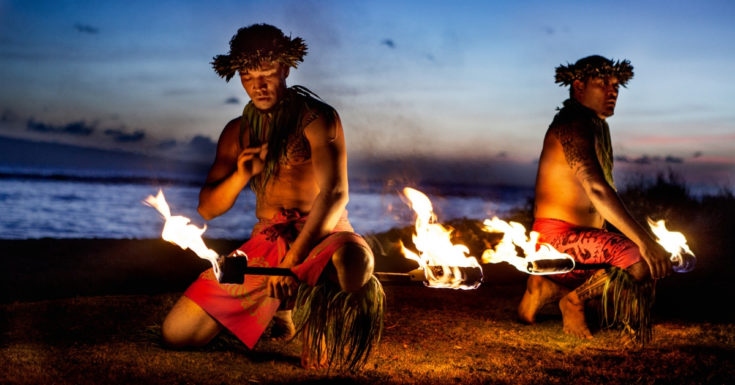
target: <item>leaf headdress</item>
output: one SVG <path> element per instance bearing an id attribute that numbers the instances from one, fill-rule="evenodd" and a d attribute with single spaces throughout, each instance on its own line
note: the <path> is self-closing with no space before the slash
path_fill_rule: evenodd
<path id="1" fill-rule="evenodd" d="M 246 27 L 240 28 L 230 41 L 230 52 L 226 55 L 216 55 L 211 63 L 216 73 L 228 81 L 239 71 L 257 68 L 262 63 L 276 61 L 288 66 L 296 68 L 299 62 L 303 62 L 303 58 L 307 52 L 307 47 L 303 39 L 299 37 L 293 38 L 284 35 L 282 31 L 276 27 L 266 24 L 256 24 Z"/>
<path id="2" fill-rule="evenodd" d="M 598 55 L 594 55 L 579 59 L 575 64 L 560 65 L 556 70 L 555 83 L 558 83 L 562 86 L 569 86 L 576 80 L 584 81 L 585 79 L 593 77 L 603 77 L 613 76 L 617 77 L 620 85 L 625 87 L 628 81 L 634 77 L 633 67 L 629 60 L 615 61 L 608 59 Z"/>

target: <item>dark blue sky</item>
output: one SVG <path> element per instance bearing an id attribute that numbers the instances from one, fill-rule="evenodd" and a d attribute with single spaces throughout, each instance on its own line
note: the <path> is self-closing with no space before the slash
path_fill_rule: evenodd
<path id="1" fill-rule="evenodd" d="M 276 24 L 288 34 L 304 37 L 310 49 L 304 63 L 290 75 L 289 83 L 306 85 L 339 110 L 347 133 L 349 151 L 353 158 L 406 156 L 487 159 L 489 166 L 514 162 L 533 170 L 545 128 L 568 92 L 553 83 L 554 67 L 593 53 L 632 61 L 636 76 L 621 93 L 616 114 L 610 120 L 619 170 L 648 170 L 672 167 L 702 182 L 732 184 L 735 180 L 735 97 L 731 91 L 735 61 L 735 3 L 728 1 L 509 1 L 505 2 L 393 1 L 0 1 L 0 135 L 160 154 L 167 156 L 211 159 L 211 148 L 225 122 L 239 114 L 248 99 L 236 80 L 228 84 L 216 76 L 209 65 L 212 56 L 226 52 L 229 39 L 239 27 L 260 22 Z"/>

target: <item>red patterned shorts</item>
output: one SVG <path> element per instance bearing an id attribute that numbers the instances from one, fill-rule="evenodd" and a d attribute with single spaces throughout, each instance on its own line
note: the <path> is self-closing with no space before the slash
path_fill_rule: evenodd
<path id="1" fill-rule="evenodd" d="M 268 277 L 259 275 L 248 275 L 242 284 L 219 284 L 211 268 L 202 273 L 196 281 L 183 294 L 195 302 L 248 346 L 252 348 L 262 334 L 279 307 L 281 301 L 268 296 L 266 284 Z M 248 266 L 273 267 L 278 266 L 307 218 L 292 210 L 280 212 L 272 220 L 259 222 L 253 229 L 250 239 L 238 248 L 248 255 Z M 369 247 L 363 238 L 354 232 L 345 213 L 333 232 L 320 241 L 311 251 L 302 263 L 291 269 L 301 282 L 314 286 L 336 250 L 348 243 L 355 243 L 370 251 Z"/>
<path id="2" fill-rule="evenodd" d="M 607 264 L 622 268 L 626 268 L 641 260 L 641 256 L 638 246 L 624 235 L 595 228 L 577 226 L 561 220 L 546 218 L 537 218 L 534 222 L 532 229 L 540 234 L 539 241 L 550 244 L 558 251 L 572 256 L 578 263 L 601 264 Z M 576 287 L 594 273 L 593 271 L 578 270 L 563 274 L 546 276 L 551 279 L 569 287 Z"/>

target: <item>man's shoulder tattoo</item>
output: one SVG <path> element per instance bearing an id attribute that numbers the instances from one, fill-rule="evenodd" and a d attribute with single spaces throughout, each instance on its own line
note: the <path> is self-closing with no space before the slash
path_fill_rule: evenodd
<path id="1" fill-rule="evenodd" d="M 586 161 L 590 161 L 589 154 L 594 151 L 594 142 L 592 137 L 590 131 L 585 129 L 584 125 L 579 123 L 568 123 L 564 124 L 560 124 L 550 127 L 550 132 L 560 143 L 567 161 L 572 168 L 580 165 Z"/>
<path id="2" fill-rule="evenodd" d="M 286 152 L 286 156 L 282 159 L 282 163 L 301 163 L 307 161 L 311 159 L 311 150 L 310 145 L 307 139 L 302 135 L 293 135 L 289 140 L 287 146 Z"/>
<path id="3" fill-rule="evenodd" d="M 320 114 L 320 112 L 316 110 L 310 110 L 304 115 L 306 115 L 302 120 L 302 127 L 304 128 L 308 126 L 317 119 L 319 118 Z"/>

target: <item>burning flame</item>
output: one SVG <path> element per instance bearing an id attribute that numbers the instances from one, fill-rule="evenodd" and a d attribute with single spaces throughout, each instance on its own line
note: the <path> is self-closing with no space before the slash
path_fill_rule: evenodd
<path id="1" fill-rule="evenodd" d="M 417 216 L 413 240 L 419 255 L 401 245 L 405 258 L 416 261 L 425 272 L 429 286 L 471 289 L 479 286 L 479 282 L 472 286 L 464 285 L 465 278 L 458 267 L 480 267 L 476 259 L 468 255 L 469 250 L 465 245 L 451 243 L 450 238 L 451 231 L 439 224 L 433 210 L 431 202 L 427 196 L 417 190 L 406 187 L 403 192 Z M 531 230 L 528 236 L 524 226 L 516 222 L 507 222 L 494 217 L 485 220 L 483 230 L 494 233 L 503 233 L 503 237 L 494 249 L 486 249 L 481 257 L 482 263 L 495 263 L 506 262 L 525 273 L 537 275 L 558 274 L 569 272 L 575 268 L 575 262 L 572 256 L 558 251 L 548 243 L 538 243 L 540 233 Z M 687 243 L 683 233 L 667 231 L 663 220 L 654 221 L 649 218 L 648 222 L 660 245 L 671 254 L 673 269 L 678 272 L 690 272 L 696 264 L 696 258 Z M 442 275 L 436 276 L 434 266 L 441 266 Z M 519 248 L 523 255 L 518 255 Z"/>
<path id="2" fill-rule="evenodd" d="M 473 289 L 478 288 L 481 282 L 475 282 L 470 285 L 465 284 L 466 279 L 459 267 L 472 267 L 481 268 L 476 258 L 467 255 L 470 251 L 465 245 L 453 244 L 450 239 L 451 230 L 447 229 L 436 221 L 431 202 L 426 195 L 417 190 L 407 187 L 403 191 L 416 215 L 415 232 L 412 239 L 419 253 L 415 253 L 401 244 L 402 250 L 406 258 L 416 261 L 424 271 L 427 279 L 427 285 L 431 287 L 466 289 Z M 436 275 L 433 266 L 441 266 L 442 275 Z"/>
<path id="3" fill-rule="evenodd" d="M 182 216 L 171 216 L 170 209 L 161 190 L 160 189 L 156 197 L 149 196 L 142 202 L 154 208 L 164 217 L 165 221 L 162 233 L 162 238 L 167 241 L 177 245 L 184 249 L 190 249 L 196 253 L 200 258 L 208 260 L 212 265 L 216 277 L 219 279 L 221 274 L 218 262 L 219 256 L 217 252 L 211 249 L 207 248 L 201 236 L 206 230 L 206 225 L 201 229 L 190 223 L 190 219 Z"/>
<path id="4" fill-rule="evenodd" d="M 574 259 L 569 255 L 558 251 L 548 244 L 544 243 L 538 243 L 539 233 L 535 231 L 531 231 L 529 236 L 526 236 L 526 228 L 518 222 L 507 222 L 495 217 L 484 221 L 484 230 L 488 232 L 497 232 L 504 233 L 503 237 L 494 249 L 488 249 L 483 252 L 482 263 L 495 263 L 506 262 L 523 272 L 536 275 L 556 274 L 570 271 L 575 267 Z M 553 261 L 558 268 L 552 269 L 538 268 L 538 261 Z M 523 251 L 525 258 L 518 255 L 517 247 Z"/>
<path id="5" fill-rule="evenodd" d="M 671 260 L 675 271 L 680 272 L 687 272 L 693 269 L 696 262 L 694 254 L 687 244 L 687 240 L 681 232 L 672 232 L 667 230 L 664 220 L 653 221 L 652 219 L 648 218 L 649 225 L 652 231 L 657 238 L 656 240 L 667 252 L 671 253 Z"/>

